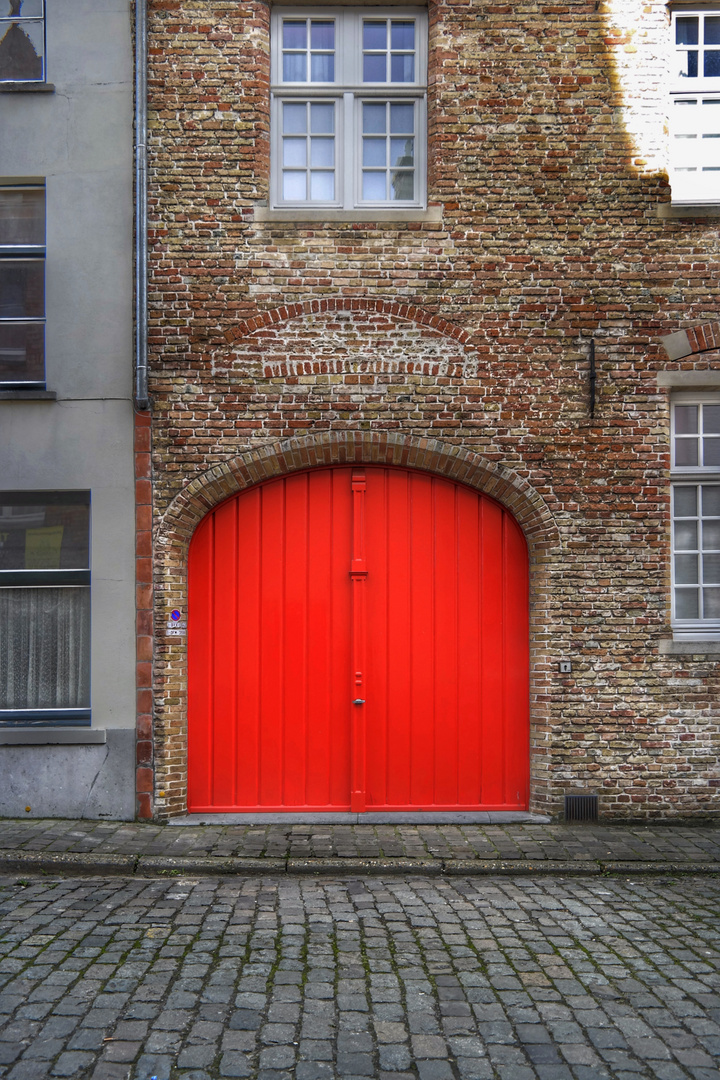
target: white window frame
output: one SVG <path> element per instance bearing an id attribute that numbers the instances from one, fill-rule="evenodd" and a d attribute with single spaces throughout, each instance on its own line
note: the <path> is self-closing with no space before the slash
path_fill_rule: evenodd
<path id="1" fill-rule="evenodd" d="M 272 209 L 290 211 L 327 210 L 348 212 L 377 210 L 398 212 L 423 210 L 426 206 L 427 136 L 427 13 L 425 9 L 399 6 L 390 8 L 336 7 L 275 7 L 272 13 L 271 42 L 271 170 L 270 200 Z M 285 102 L 335 103 L 335 198 L 326 200 L 306 198 L 295 200 L 283 198 L 283 140 L 282 109 Z M 362 103 L 380 101 L 414 105 L 414 197 L 410 199 L 362 199 Z M 335 21 L 335 82 L 282 82 L 282 33 L 283 19 Z M 362 28 L 363 20 L 415 21 L 415 80 L 411 82 L 362 82 Z"/>
<path id="2" fill-rule="evenodd" d="M 6 34 L 15 28 L 25 35 L 35 47 L 27 31 L 37 31 L 32 35 L 41 45 L 41 53 L 37 57 L 41 63 L 41 73 L 39 78 L 33 75 L 22 75 L 4 74 L 0 69 L 0 87 L 5 83 L 44 83 L 46 79 L 46 43 L 45 20 L 45 0 L 34 0 L 31 10 L 32 14 L 22 14 L 14 16 L 5 15 L 0 18 L 0 44 L 4 39 Z"/>
<path id="3" fill-rule="evenodd" d="M 720 203 L 720 76 L 707 77 L 703 75 L 703 54 L 706 16 L 720 18 L 720 4 L 678 7 L 671 10 L 670 49 L 670 87 L 669 116 L 670 156 L 669 168 L 673 203 L 681 205 L 712 205 Z M 697 46 L 691 46 L 698 54 L 698 77 L 682 76 L 679 71 L 678 56 L 686 51 L 687 46 L 677 45 L 677 19 L 697 17 L 699 29 Z"/>
<path id="4" fill-rule="evenodd" d="M 672 626 L 674 638 L 687 641 L 720 640 L 720 617 L 702 617 L 703 571 L 703 552 L 701 536 L 698 535 L 695 549 L 676 547 L 676 520 L 684 518 L 692 520 L 694 515 L 676 514 L 676 496 L 679 488 L 696 487 L 696 516 L 698 533 L 702 531 L 702 523 L 716 515 L 702 515 L 701 488 L 717 487 L 720 492 L 720 465 L 676 465 L 676 434 L 675 411 L 677 405 L 720 405 L 720 393 L 695 393 L 687 392 L 674 394 L 671 400 L 671 562 Z M 677 613 L 677 592 L 684 584 L 692 588 L 696 582 L 677 581 L 677 557 L 689 553 L 697 557 L 696 575 L 700 616 L 696 618 L 680 617 Z M 720 546 L 716 548 L 704 549 L 706 554 L 720 554 Z"/>

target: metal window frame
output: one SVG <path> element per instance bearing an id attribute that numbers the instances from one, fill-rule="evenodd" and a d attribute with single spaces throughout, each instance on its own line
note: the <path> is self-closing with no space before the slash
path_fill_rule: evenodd
<path id="1" fill-rule="evenodd" d="M 426 208 L 427 138 L 427 12 L 425 8 L 405 7 L 285 7 L 273 8 L 271 28 L 271 169 L 270 200 L 272 209 L 293 211 L 324 210 L 356 211 L 391 210 L 398 212 L 422 210 Z M 411 200 L 362 201 L 361 102 L 373 98 L 396 102 L 413 102 L 416 110 L 415 157 L 415 198 Z M 284 101 L 336 101 L 335 200 L 285 200 L 282 195 L 282 138 L 281 109 Z M 412 21 L 416 24 L 415 79 L 414 83 L 362 83 L 362 24 L 368 17 L 374 21 L 387 20 Z M 335 83 L 282 82 L 282 21 L 288 18 L 298 21 L 316 19 L 335 22 Z"/>
<path id="2" fill-rule="evenodd" d="M 672 395 L 670 432 L 671 448 L 671 502 L 670 525 L 671 581 L 671 622 L 673 636 L 681 640 L 720 640 L 720 618 L 681 619 L 676 616 L 676 587 L 683 587 L 675 581 L 675 556 L 684 552 L 676 551 L 674 535 L 675 531 L 675 492 L 678 487 L 694 486 L 699 489 L 703 485 L 720 484 L 720 466 L 675 466 L 675 409 L 677 405 L 720 405 L 720 394 L 708 392 L 680 392 Z M 702 566 L 698 565 L 698 589 L 702 590 Z M 702 438 L 702 423 L 699 417 L 698 438 Z M 698 502 L 698 521 L 702 509 Z M 698 548 L 699 560 L 702 555 L 702 549 Z M 702 539 L 698 535 L 698 544 Z"/>

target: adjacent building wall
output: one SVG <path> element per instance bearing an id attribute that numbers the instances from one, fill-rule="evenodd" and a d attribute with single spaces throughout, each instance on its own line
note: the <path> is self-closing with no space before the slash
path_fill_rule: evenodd
<path id="1" fill-rule="evenodd" d="M 88 730 L 0 728 L 0 813 L 6 815 L 133 818 L 135 811 L 135 567 L 132 374 L 132 74 L 131 3 L 127 0 L 65 0 L 47 5 L 47 76 L 54 92 L 0 92 L 0 169 L 4 177 L 45 179 L 47 214 L 46 384 L 57 400 L 38 400 L 30 390 L 22 397 L 0 393 L 0 483 L 5 490 L 90 490 L 91 498 L 92 643 L 91 670 L 92 725 Z"/>

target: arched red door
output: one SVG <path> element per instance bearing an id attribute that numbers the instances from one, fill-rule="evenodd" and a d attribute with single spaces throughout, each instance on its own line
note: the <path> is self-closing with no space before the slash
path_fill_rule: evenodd
<path id="1" fill-rule="evenodd" d="M 342 466 L 299 473 L 262 484 L 219 505 L 198 527 L 189 551 L 188 806 L 194 812 L 250 811 L 526 809 L 529 771 L 528 559 L 524 537 L 512 516 L 491 498 L 442 478 L 400 468 Z"/>

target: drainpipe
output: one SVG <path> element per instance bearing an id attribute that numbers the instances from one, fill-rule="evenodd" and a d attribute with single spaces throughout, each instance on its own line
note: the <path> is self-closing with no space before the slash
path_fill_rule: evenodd
<path id="1" fill-rule="evenodd" d="M 147 151 L 146 147 L 147 131 L 147 15 L 146 0 L 135 0 L 135 236 L 135 405 L 139 410 L 149 409 L 148 388 L 147 305 Z"/>

